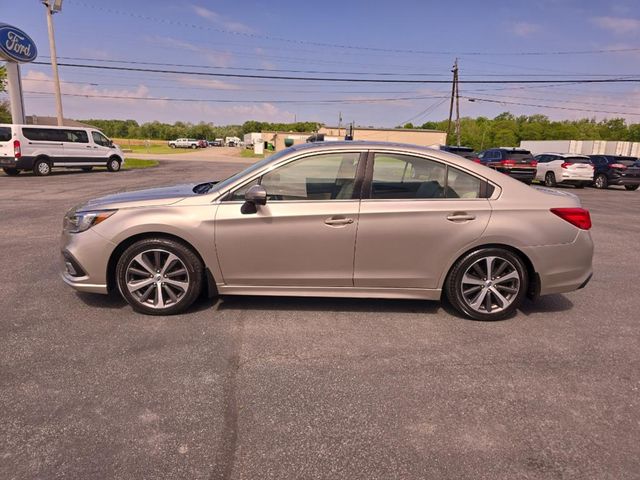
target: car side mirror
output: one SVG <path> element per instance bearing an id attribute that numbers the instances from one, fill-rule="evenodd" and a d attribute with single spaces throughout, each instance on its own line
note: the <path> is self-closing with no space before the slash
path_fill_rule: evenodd
<path id="1" fill-rule="evenodd" d="M 245 196 L 245 201 L 252 203 L 256 205 L 265 205 L 267 201 L 267 193 L 265 189 L 262 185 L 253 185 L 246 191 Z"/>
<path id="2" fill-rule="evenodd" d="M 241 208 L 241 214 L 252 214 L 257 213 L 257 205 L 265 205 L 267 201 L 267 193 L 264 187 L 260 185 L 254 185 L 245 192 L 245 202 Z"/>

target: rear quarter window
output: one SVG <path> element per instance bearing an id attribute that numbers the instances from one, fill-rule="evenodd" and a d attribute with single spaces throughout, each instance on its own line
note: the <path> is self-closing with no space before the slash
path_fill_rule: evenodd
<path id="1" fill-rule="evenodd" d="M 12 136 L 11 133 L 11 128 L 9 127 L 0 127 L 0 142 L 6 142 L 10 141 Z"/>

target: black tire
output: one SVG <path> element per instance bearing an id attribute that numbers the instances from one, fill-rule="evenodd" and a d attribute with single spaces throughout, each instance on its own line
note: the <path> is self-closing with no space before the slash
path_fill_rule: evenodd
<path id="1" fill-rule="evenodd" d="M 198 147 L 198 146 L 194 144 L 192 144 L 190 148 L 193 149 L 199 148 Z"/>
<path id="2" fill-rule="evenodd" d="M 170 148 L 174 149 L 177 147 L 175 146 L 177 145 L 173 144 L 168 145 L 170 146 Z"/>
<path id="3" fill-rule="evenodd" d="M 16 168 L 4 167 L 3 166 L 3 170 L 7 176 L 15 176 L 19 175 L 20 171 L 20 170 Z"/>
<path id="4" fill-rule="evenodd" d="M 624 186 L 627 191 L 633 191 L 637 190 L 640 186 L 640 185 L 626 185 Z"/>
<path id="5" fill-rule="evenodd" d="M 82 167 L 81 170 L 85 172 L 89 172 L 93 170 L 93 167 L 91 166 L 87 167 Z"/>
<path id="6" fill-rule="evenodd" d="M 594 179 L 594 184 L 595 188 L 602 189 L 607 189 L 609 185 L 608 179 L 607 178 L 605 174 L 599 173 Z"/>
<path id="7" fill-rule="evenodd" d="M 47 159 L 41 158 L 35 161 L 33 165 L 33 171 L 34 175 L 39 176 L 47 176 L 51 174 L 51 163 Z"/>
<path id="8" fill-rule="evenodd" d="M 121 167 L 121 159 L 115 156 L 112 156 L 107 163 L 107 170 L 110 172 L 116 172 L 120 171 Z"/>
<path id="9" fill-rule="evenodd" d="M 187 246 L 175 240 L 160 237 L 140 240 L 126 249 L 118 260 L 116 267 L 116 281 L 118 289 L 123 297 L 135 311 L 151 315 L 171 315 L 185 311 L 198 297 L 202 291 L 204 275 L 204 267 L 198 256 Z M 189 285 L 182 294 L 178 294 L 177 301 L 172 301 L 169 294 L 170 287 L 162 282 L 161 272 L 155 273 L 158 277 L 158 281 L 151 280 L 149 288 L 155 289 L 149 297 L 154 296 L 153 300 L 140 301 L 146 293 L 144 287 L 133 293 L 127 288 L 127 281 L 137 281 L 137 278 L 130 276 L 138 273 L 131 273 L 131 267 L 137 265 L 135 257 L 142 254 L 148 259 L 150 250 L 155 258 L 155 252 L 160 251 L 160 257 L 154 266 L 148 260 L 147 264 L 158 271 L 162 258 L 166 258 L 165 254 L 174 254 L 183 265 L 177 265 L 188 272 L 179 281 Z M 158 307 L 158 287 L 162 293 L 160 300 L 165 298 L 170 301 L 166 307 Z M 173 290 L 175 296 L 177 291 Z"/>
<path id="10" fill-rule="evenodd" d="M 555 187 L 558 185 L 557 184 L 554 172 L 549 171 L 545 174 L 544 185 L 548 187 Z"/>
<path id="11" fill-rule="evenodd" d="M 455 309 L 468 318 L 487 321 L 499 320 L 512 315 L 522 302 L 527 292 L 529 279 L 526 267 L 520 257 L 509 251 L 501 248 L 492 247 L 488 248 L 481 248 L 465 255 L 456 262 L 448 274 L 444 287 L 444 293 L 451 304 Z M 514 276 L 513 283 L 507 286 L 508 281 L 497 288 L 503 288 L 517 289 L 516 292 L 506 293 L 505 297 L 510 303 L 505 307 L 499 307 L 496 299 L 496 310 L 492 311 L 493 307 L 492 298 L 497 299 L 494 293 L 486 291 L 483 298 L 489 297 L 489 312 L 486 307 L 487 302 L 481 301 L 478 309 L 472 307 L 465 295 L 472 295 L 476 292 L 469 293 L 473 288 L 463 291 L 463 278 L 469 269 L 479 262 L 486 261 L 487 257 L 494 257 L 499 260 L 491 260 L 492 265 L 496 262 L 505 262 L 510 276 Z M 483 290 L 487 289 L 496 288 L 501 277 L 507 277 L 507 273 L 495 278 L 495 283 L 487 282 L 476 291 L 479 299 Z M 478 280 L 485 281 L 480 276 Z M 501 294 L 506 291 L 502 289 Z"/>

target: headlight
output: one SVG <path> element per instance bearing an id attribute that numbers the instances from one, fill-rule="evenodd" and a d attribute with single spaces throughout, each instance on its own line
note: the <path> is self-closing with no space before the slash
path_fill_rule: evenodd
<path id="1" fill-rule="evenodd" d="M 114 214 L 118 210 L 110 210 L 106 211 L 97 211 L 75 212 L 71 212 L 66 215 L 64 219 L 63 228 L 71 233 L 78 233 L 83 232 L 96 225 L 102 222 Z"/>

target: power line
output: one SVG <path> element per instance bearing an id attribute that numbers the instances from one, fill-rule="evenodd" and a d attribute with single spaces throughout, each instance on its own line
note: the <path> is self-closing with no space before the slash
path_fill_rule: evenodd
<path id="1" fill-rule="evenodd" d="M 318 47 L 393 53 L 403 53 L 429 55 L 466 56 L 540 56 L 563 55 L 583 55 L 639 52 L 640 47 L 616 48 L 571 51 L 567 50 L 553 51 L 488 52 L 484 51 L 435 51 L 411 49 L 388 48 L 350 45 L 286 38 L 243 31 L 237 31 L 211 26 L 207 26 L 156 17 L 94 5 L 80 0 L 73 0 L 74 4 L 108 13 L 170 25 L 180 26 L 202 30 L 207 30 L 251 39 L 268 40 L 303 45 L 310 45 Z"/>
<path id="2" fill-rule="evenodd" d="M 58 66 L 77 68 L 155 73 L 219 77 L 226 78 L 245 78 L 279 80 L 313 81 L 332 82 L 369 83 L 441 84 L 449 84 L 449 80 L 405 79 L 354 78 L 350 77 L 309 77 L 264 75 L 228 73 L 221 73 L 194 71 L 187 71 L 152 69 L 133 67 L 129 67 L 64 63 L 59 63 Z M 530 79 L 522 80 L 506 79 L 490 80 L 486 79 L 478 80 L 460 80 L 459 83 L 472 84 L 556 84 L 619 83 L 640 83 L 640 78 L 612 78 L 608 79 Z M 49 65 L 49 62 L 31 62 L 38 65 Z"/>
<path id="3" fill-rule="evenodd" d="M 535 104 L 517 102 L 505 101 L 475 97 L 466 97 L 465 98 L 472 102 L 481 102 L 501 104 L 524 106 L 539 108 L 546 108 L 571 111 L 578 111 L 592 113 L 601 113 L 619 115 L 627 115 L 640 116 L 640 112 L 605 111 L 603 110 L 583 109 L 579 108 L 565 107 L 551 105 Z"/>
<path id="4" fill-rule="evenodd" d="M 421 96 L 365 99 L 336 99 L 314 100 L 286 100 L 246 99 L 247 100 L 226 99 L 177 98 L 163 97 L 125 96 L 127 95 L 103 95 L 75 93 L 63 93 L 62 96 L 104 99 L 114 99 L 169 102 L 210 103 L 262 103 L 285 104 L 332 104 L 336 103 L 357 104 L 417 100 L 421 100 L 431 98 L 443 98 L 439 96 Z M 25 91 L 25 93 L 49 96 L 52 92 L 29 91 Z"/>
<path id="5" fill-rule="evenodd" d="M 336 71 L 314 70 L 284 69 L 248 67 L 213 66 L 207 65 L 141 61 L 137 60 L 101 59 L 86 57 L 64 57 L 60 56 L 57 58 L 65 60 L 94 62 L 116 64 L 158 66 L 188 68 L 199 68 L 213 70 L 250 71 L 290 73 L 350 75 L 406 76 L 422 76 L 447 77 L 448 73 L 435 73 L 427 72 L 423 73 L 373 72 Z M 467 73 L 466 77 L 482 76 L 489 77 L 495 76 L 498 77 L 588 77 L 631 78 L 640 76 L 640 74 L 628 74 L 568 73 L 525 74 L 497 73 L 485 73 L 479 74 Z M 51 58 L 44 55 L 39 58 Z"/>

